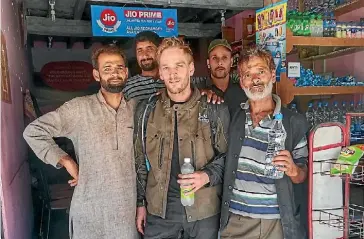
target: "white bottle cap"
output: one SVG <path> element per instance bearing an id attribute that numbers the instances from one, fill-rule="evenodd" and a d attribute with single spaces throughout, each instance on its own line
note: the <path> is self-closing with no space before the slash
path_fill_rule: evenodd
<path id="1" fill-rule="evenodd" d="M 190 163 L 191 161 L 191 159 L 189 158 L 184 158 L 184 163 Z"/>

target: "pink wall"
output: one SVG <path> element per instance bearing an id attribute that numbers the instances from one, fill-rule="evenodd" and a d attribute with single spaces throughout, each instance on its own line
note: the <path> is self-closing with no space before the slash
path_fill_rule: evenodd
<path id="1" fill-rule="evenodd" d="M 23 96 L 21 90 L 25 88 L 28 81 L 28 65 L 25 49 L 21 46 L 17 0 L 1 0 L 1 31 L 3 31 L 7 45 L 7 50 L 9 74 L 11 91 L 12 104 L 1 102 L 1 176 L 2 184 L 1 197 L 3 212 L 4 235 L 5 239 L 26 239 L 31 238 L 31 234 L 33 221 L 29 169 L 27 161 L 27 148 L 23 139 L 22 134 L 24 127 L 23 104 Z"/>
<path id="2" fill-rule="evenodd" d="M 233 27 L 235 28 L 235 40 L 239 40 L 242 39 L 243 35 L 243 30 L 242 32 L 243 27 L 242 20 L 243 18 L 247 18 L 250 16 L 248 15 L 255 16 L 255 10 L 246 10 L 226 20 L 226 26 Z"/>

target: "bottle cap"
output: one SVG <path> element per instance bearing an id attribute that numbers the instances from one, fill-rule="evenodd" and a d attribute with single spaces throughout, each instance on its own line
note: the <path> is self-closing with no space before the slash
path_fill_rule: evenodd
<path id="1" fill-rule="evenodd" d="M 184 158 L 184 162 L 186 163 L 190 163 L 191 161 L 191 159 L 189 158 Z"/>
<path id="2" fill-rule="evenodd" d="M 283 115 L 280 113 L 279 113 L 275 115 L 275 119 L 280 120 L 284 119 L 283 118 Z"/>

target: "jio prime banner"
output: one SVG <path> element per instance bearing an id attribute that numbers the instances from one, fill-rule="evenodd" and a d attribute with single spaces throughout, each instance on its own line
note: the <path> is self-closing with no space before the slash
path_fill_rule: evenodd
<path id="1" fill-rule="evenodd" d="M 276 68 L 277 81 L 279 81 L 281 72 L 286 72 L 287 63 L 286 60 L 286 20 L 287 4 L 287 0 L 285 0 L 278 3 L 263 8 L 256 11 L 256 44 L 270 51 L 272 54 Z"/>
<path id="2" fill-rule="evenodd" d="M 169 37 L 178 36 L 177 10 L 175 9 L 140 8 L 116 7 L 93 5 L 91 6 L 92 28 L 93 36 L 104 36 L 129 37 L 133 37 L 141 31 L 152 31 L 156 33 L 161 37 Z"/>

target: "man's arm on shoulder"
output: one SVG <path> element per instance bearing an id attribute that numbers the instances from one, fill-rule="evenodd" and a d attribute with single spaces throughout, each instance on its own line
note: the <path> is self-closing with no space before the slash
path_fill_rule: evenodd
<path id="1" fill-rule="evenodd" d="M 81 120 L 80 117 L 80 112 L 79 99 L 74 99 L 64 104 L 56 110 L 48 113 L 38 118 L 28 125 L 23 133 L 24 138 L 39 159 L 58 168 L 62 167 L 61 160 L 68 155 L 55 143 L 53 137 L 70 137 L 74 133 L 74 129 Z"/>
<path id="2" fill-rule="evenodd" d="M 214 144 L 215 150 L 219 153 L 204 167 L 203 167 L 202 171 L 206 172 L 209 177 L 210 181 L 209 186 L 213 186 L 222 183 L 223 179 L 227 147 L 228 139 L 228 133 L 230 121 L 230 117 L 228 108 L 225 103 L 221 105 L 217 105 L 217 131 L 215 135 L 215 146 Z"/>

